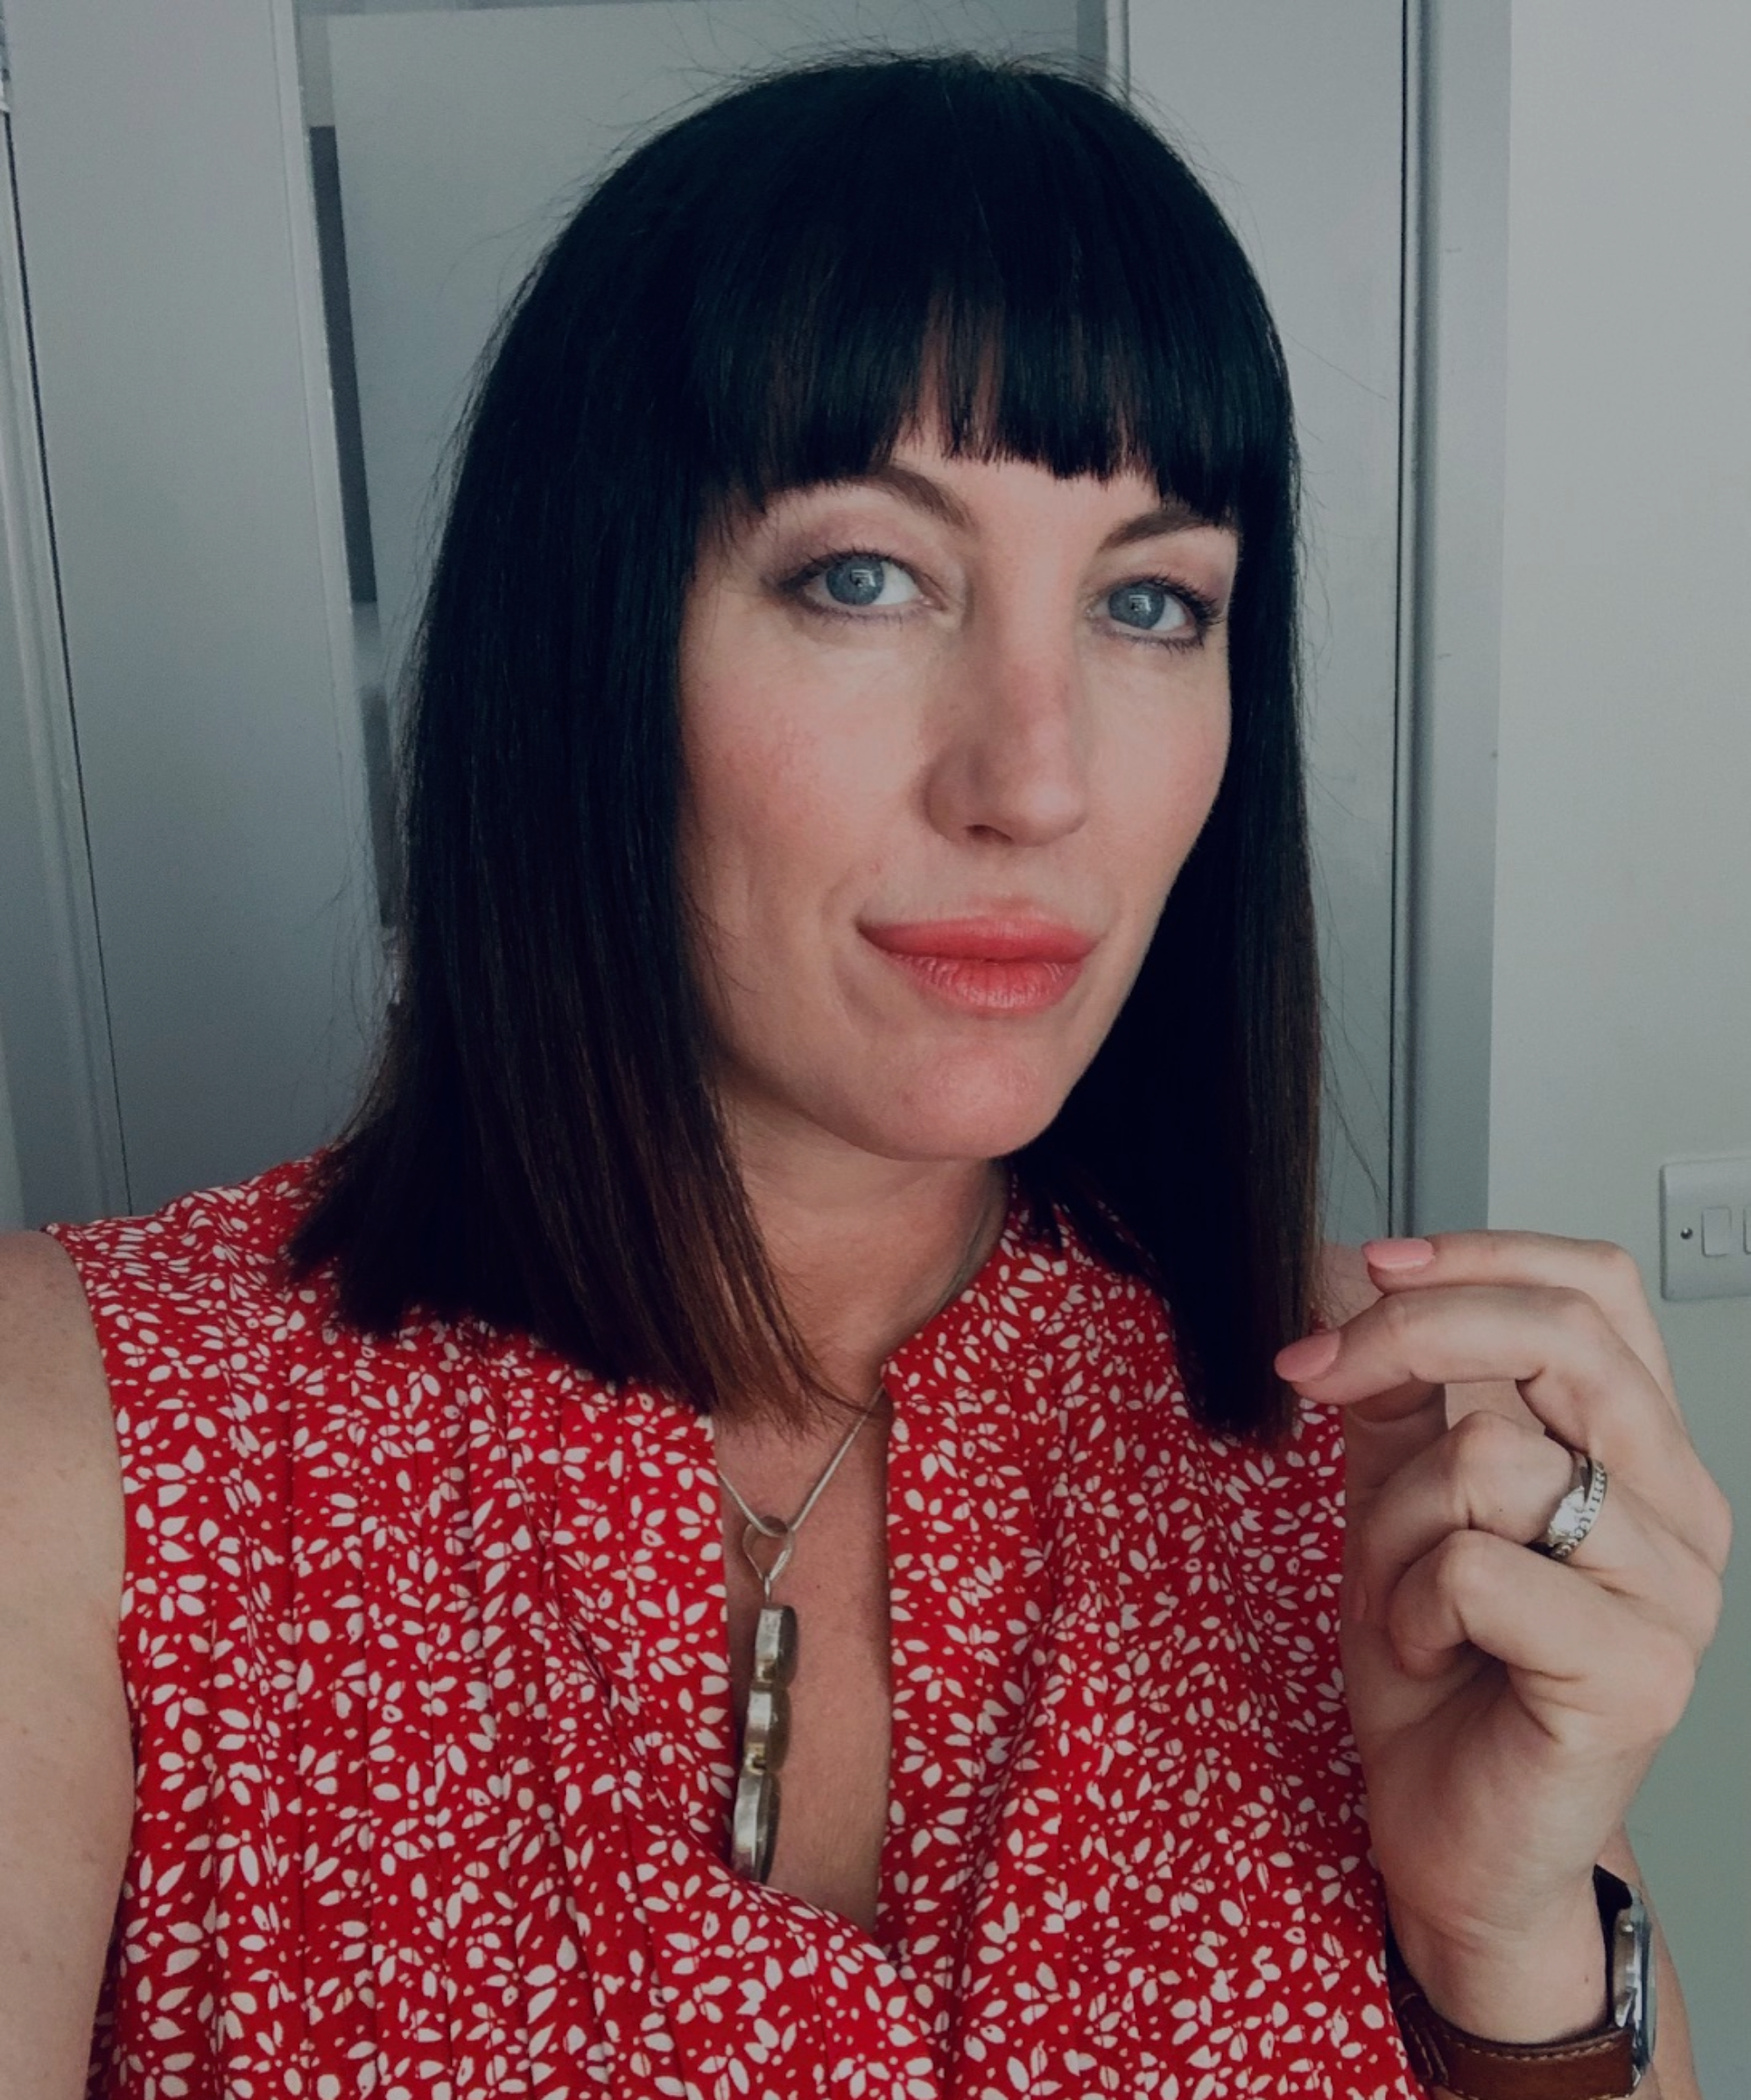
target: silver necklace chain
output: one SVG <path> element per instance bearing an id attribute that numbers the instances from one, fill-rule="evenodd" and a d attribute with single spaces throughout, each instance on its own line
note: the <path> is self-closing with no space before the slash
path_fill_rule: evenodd
<path id="1" fill-rule="evenodd" d="M 772 1604 L 772 1587 L 791 1562 L 797 1534 L 886 1390 L 879 1382 L 874 1397 L 851 1427 L 795 1517 L 788 1522 L 756 1513 L 718 1467 L 718 1478 L 748 1521 L 742 1538 L 742 1555 L 761 1582 L 763 1599 L 755 1630 L 747 1710 L 731 1816 L 732 1861 L 736 1872 L 765 1881 L 773 1858 L 779 1814 L 779 1771 L 785 1759 L 791 1731 L 789 1687 L 796 1673 L 799 1647 L 796 1609 Z M 988 1205 L 964 1254 L 960 1272 L 929 1317 L 933 1319 L 970 1281 L 988 1221 Z M 770 1565 L 763 1568 L 754 1549 L 758 1538 L 779 1542 Z"/>
<path id="2" fill-rule="evenodd" d="M 757 1514 L 719 1468 L 719 1478 L 751 1527 L 768 1538 L 794 1537 L 848 1450 L 858 1432 L 883 1397 L 885 1388 L 878 1384 L 877 1392 L 853 1425 L 795 1517 L 787 1523 Z M 749 1555 L 756 1573 L 768 1579 Z"/>
<path id="3" fill-rule="evenodd" d="M 770 1602 L 771 1585 L 790 1559 L 792 1542 L 865 1422 L 884 1396 L 885 1387 L 879 1383 L 875 1395 L 853 1424 L 795 1517 L 787 1523 L 771 1515 L 763 1516 L 754 1511 L 719 1466 L 715 1468 L 720 1480 L 753 1530 L 764 1538 L 786 1541 L 785 1549 L 769 1570 L 763 1570 L 749 1549 L 745 1533 L 742 1551 Z M 965 1287 L 979 1265 L 978 1250 L 989 1226 L 991 1205 L 982 1210 L 956 1276 L 945 1295 L 927 1317 L 934 1318 Z"/>

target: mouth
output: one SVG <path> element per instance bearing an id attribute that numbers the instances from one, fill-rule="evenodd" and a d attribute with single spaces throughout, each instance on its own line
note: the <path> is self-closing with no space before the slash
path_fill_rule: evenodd
<path id="1" fill-rule="evenodd" d="M 1035 918 L 1014 917 L 936 920 L 866 926 L 861 930 L 873 944 L 889 952 L 911 956 L 933 955 L 967 959 L 1012 962 L 1079 963 L 1096 945 L 1095 938 L 1064 924 Z"/>
<path id="2" fill-rule="evenodd" d="M 1072 927 L 1044 920 L 1016 917 L 929 921 L 862 927 L 864 937 L 926 997 L 963 1011 L 996 1015 L 1037 1013 L 1058 1004 L 1075 984 L 1096 940 Z"/>

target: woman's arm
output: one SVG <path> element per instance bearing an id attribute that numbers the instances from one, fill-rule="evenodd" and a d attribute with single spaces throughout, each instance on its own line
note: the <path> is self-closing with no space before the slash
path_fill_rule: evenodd
<path id="1" fill-rule="evenodd" d="M 1636 2091 L 1636 2100 L 1703 2100 L 1695 2072 L 1687 2019 L 1676 1972 L 1666 1942 L 1655 1920 L 1656 2001 L 1657 2007 L 1656 2044 L 1652 2065 Z M 1600 1850 L 1600 1863 L 1641 1893 L 1652 1914 L 1644 1879 L 1621 1827 Z M 1588 1986 L 1587 2011 L 1579 2017 L 1588 2026 L 1604 2006 L 1603 1966 L 1599 1957 L 1596 1921 L 1587 1918 L 1577 1959 L 1600 1971 Z M 1553 1975 L 1562 1976 L 1571 1968 L 1559 1949 L 1553 1949 Z M 1441 2100 L 1458 2100 L 1444 2086 L 1432 2089 Z M 1556 2003 L 1560 1993 L 1559 1985 L 1551 1984 L 1547 2002 Z"/>
<path id="2" fill-rule="evenodd" d="M 0 1238 L 0 2100 L 74 2100 L 84 2093 L 95 2012 L 130 1837 L 134 1791 L 130 1733 L 116 1645 L 125 1533 L 119 1464 L 105 1379 L 85 1301 L 70 1260 L 52 1240 L 28 1234 Z"/>
<path id="3" fill-rule="evenodd" d="M 1643 2100 L 1701 2100 L 1681 1989 L 1667 1943 L 1655 1920 L 1656 2001 L 1658 2013 L 1654 2062 L 1637 2095 Z M 1324 1250 L 1319 1295 L 1321 1316 L 1333 1325 L 1341 1325 L 1380 1301 L 1382 1294 L 1375 1287 L 1361 1250 L 1331 1245 Z M 1494 1380 L 1449 1384 L 1445 1389 L 1445 1413 L 1450 1423 L 1473 1412 L 1488 1411 L 1529 1428 L 1543 1427 L 1511 1380 Z M 1599 1851 L 1599 1864 L 1638 1890 L 1652 1914 L 1654 1904 L 1621 1825 Z M 1578 1929 L 1584 1936 L 1575 1953 L 1588 1967 L 1603 1964 L 1590 1900 Z"/>

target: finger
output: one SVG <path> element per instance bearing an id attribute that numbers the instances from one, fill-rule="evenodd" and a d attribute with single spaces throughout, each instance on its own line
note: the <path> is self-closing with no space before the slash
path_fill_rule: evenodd
<path id="1" fill-rule="evenodd" d="M 1634 1257 L 1619 1245 L 1525 1232 L 1482 1231 L 1438 1234 L 1423 1240 L 1370 1241 L 1362 1249 L 1371 1280 L 1382 1291 L 1412 1290 L 1433 1283 L 1527 1284 L 1579 1290 L 1592 1297 L 1629 1349 L 1638 1357 L 1675 1412 L 1681 1413 L 1663 1341 Z M 1430 1248 L 1428 1260 L 1415 1261 L 1415 1250 Z"/>
<path id="2" fill-rule="evenodd" d="M 1384 1485 L 1352 1540 L 1361 1617 L 1384 1625 L 1396 1586 L 1409 1570 L 1455 1530 L 1478 1530 L 1526 1547 L 1541 1537 L 1574 1478 L 1572 1455 L 1551 1438 L 1501 1416 L 1479 1412 L 1464 1418 L 1437 1444 L 1411 1461 Z M 1682 1633 L 1700 1651 L 1711 1639 L 1721 1605 L 1719 1580 L 1695 1552 L 1662 1524 L 1629 1483 L 1608 1476 L 1605 1497 L 1593 1524 L 1565 1564 Z"/>
<path id="3" fill-rule="evenodd" d="M 1358 1588 L 1357 1617 L 1383 1625 L 1386 1602 L 1406 1570 L 1454 1530 L 1480 1529 L 1522 1543 L 1539 1537 L 1572 1478 L 1575 1462 L 1564 1447 L 1541 1431 L 1495 1415 L 1467 1416 L 1385 1480 L 1361 1523 L 1350 1526 L 1350 1545 Z"/>
<path id="4" fill-rule="evenodd" d="M 1346 1497 L 1352 1512 L 1412 1457 L 1438 1440 L 1447 1428 L 1442 1387 L 1414 1378 L 1370 1395 L 1367 1409 L 1352 1406 L 1345 1417 Z M 1332 1328 L 1302 1338 L 1281 1350 L 1274 1361 L 1279 1376 L 1310 1397 L 1324 1400 L 1319 1381 L 1337 1361 L 1342 1347 L 1343 1328 Z"/>
<path id="5" fill-rule="evenodd" d="M 1591 1297 L 1572 1289 L 1537 1286 L 1457 1285 L 1387 1296 L 1339 1330 L 1336 1358 L 1322 1374 L 1291 1381 L 1311 1399 L 1347 1405 L 1368 1418 L 1377 1394 L 1395 1393 L 1414 1380 L 1439 1385 L 1512 1379 L 1532 1413 L 1561 1442 L 1590 1453 L 1631 1481 L 1670 1527 L 1692 1537 L 1699 1512 L 1708 1522 L 1708 1498 L 1714 1491 L 1679 1422 L 1640 1359 L 1628 1347 Z"/>
<path id="6" fill-rule="evenodd" d="M 1494 1656 L 1504 1665 L 1523 1704 L 1554 1741 L 1575 1751 L 1617 1752 L 1654 1747 L 1677 1724 L 1694 1684 L 1698 1650 L 1677 1629 L 1643 1615 L 1575 1570 L 1481 1531 L 1453 1532 L 1410 1569 L 1395 1591 L 1386 1618 L 1386 1631 L 1403 1671 L 1412 1676 L 1438 1676 L 1466 1647 Z"/>

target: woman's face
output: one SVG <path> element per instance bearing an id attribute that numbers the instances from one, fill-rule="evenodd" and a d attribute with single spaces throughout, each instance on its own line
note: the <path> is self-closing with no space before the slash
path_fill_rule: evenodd
<path id="1" fill-rule="evenodd" d="M 1033 464 L 958 460 L 917 437 L 872 479 L 791 490 L 707 551 L 686 608 L 681 651 L 684 869 L 710 944 L 702 974 L 721 1050 L 717 1082 L 744 1159 L 848 1147 L 892 1161 L 992 1159 L 1037 1136 L 1092 1059 L 1132 985 L 1168 891 L 1213 805 L 1230 733 L 1225 615 L 1238 557 L 1235 535 L 1181 516 L 1145 477 L 1059 480 Z"/>

